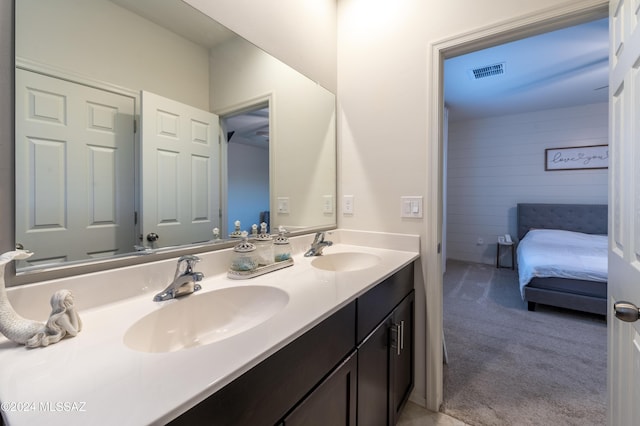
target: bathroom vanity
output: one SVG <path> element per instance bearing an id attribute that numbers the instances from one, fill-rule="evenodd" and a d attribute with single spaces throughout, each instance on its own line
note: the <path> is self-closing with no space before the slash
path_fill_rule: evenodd
<path id="1" fill-rule="evenodd" d="M 413 387 L 414 360 L 413 355 L 414 338 L 413 333 L 414 310 L 413 265 L 410 264 L 346 305 L 313 328 L 201 403 L 173 421 L 170 425 L 277 425 L 395 425 L 400 410 Z"/>
<path id="2" fill-rule="evenodd" d="M 231 280 L 226 275 L 231 251 L 225 250 L 203 254 L 197 269 L 204 273 L 201 290 L 189 296 L 157 303 L 151 300 L 173 274 L 176 259 L 8 289 L 9 298 L 19 314 L 34 319 L 47 314 L 47 299 L 58 287 L 73 290 L 84 327 L 79 335 L 49 347 L 29 350 L 0 338 L 0 403 L 14 403 L 1 413 L 8 425 L 141 424 L 291 425 L 328 424 L 393 425 L 412 388 L 414 376 L 414 316 L 413 263 L 419 256 L 418 236 L 337 230 L 328 236 L 334 243 L 321 257 L 309 258 L 301 255 L 309 246 L 313 235 L 292 238 L 294 266 L 247 280 Z M 203 314 L 194 326 L 177 325 L 178 317 L 194 318 Z M 178 341 L 167 341 L 172 333 L 189 337 Z M 191 336 L 197 328 L 211 328 L 210 332 Z"/>

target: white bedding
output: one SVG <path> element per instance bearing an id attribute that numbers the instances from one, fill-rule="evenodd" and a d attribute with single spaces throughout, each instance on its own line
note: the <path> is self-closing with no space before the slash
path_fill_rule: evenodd
<path id="1" fill-rule="evenodd" d="M 524 299 L 524 288 L 533 277 L 555 277 L 606 282 L 608 277 L 607 266 L 608 248 L 607 235 L 594 235 L 562 230 L 551 230 L 540 229 L 529 231 L 519 243 L 517 250 L 520 290 Z"/>

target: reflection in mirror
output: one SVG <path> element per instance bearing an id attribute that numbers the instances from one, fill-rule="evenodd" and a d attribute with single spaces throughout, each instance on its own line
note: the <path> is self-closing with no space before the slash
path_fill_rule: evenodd
<path id="1" fill-rule="evenodd" d="M 227 142 L 227 163 L 228 167 L 227 176 L 227 233 L 233 230 L 235 222 L 239 221 L 242 229 L 250 233 L 251 224 L 270 223 L 269 188 L 269 106 L 261 104 L 240 112 L 221 117 L 221 122 Z"/>
<path id="2" fill-rule="evenodd" d="M 35 252 L 29 264 L 20 264 L 18 271 L 31 272 L 39 268 L 127 256 L 138 250 L 210 242 L 213 228 L 219 228 L 224 238 L 233 222 L 240 219 L 244 230 L 265 220 L 273 230 L 281 225 L 293 232 L 335 226 L 335 96 L 323 88 L 179 0 L 19 0 L 16 7 L 16 242 Z M 152 110 L 152 96 L 206 114 L 181 122 L 178 113 L 165 105 Z M 188 143 L 199 149 L 177 147 L 178 133 L 188 134 Z"/>

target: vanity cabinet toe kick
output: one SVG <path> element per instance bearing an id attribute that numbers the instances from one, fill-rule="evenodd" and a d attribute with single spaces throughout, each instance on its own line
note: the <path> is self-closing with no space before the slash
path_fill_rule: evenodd
<path id="1" fill-rule="evenodd" d="M 169 425 L 250 425 L 254 426 L 339 425 L 395 425 L 401 410 L 414 385 L 414 317 L 413 262 L 343 307 L 310 330 L 199 404 L 172 421 Z"/>

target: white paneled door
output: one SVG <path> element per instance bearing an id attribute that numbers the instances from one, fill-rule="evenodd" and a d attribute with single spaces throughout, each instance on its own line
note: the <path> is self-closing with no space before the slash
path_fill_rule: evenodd
<path id="1" fill-rule="evenodd" d="M 162 247 L 207 241 L 213 238 L 212 229 L 219 226 L 220 191 L 219 166 L 219 120 L 217 115 L 144 91 L 141 96 L 142 184 L 142 225 L 143 243 L 153 248 L 152 238 L 147 238 L 154 234 L 158 236 L 157 244 Z"/>
<path id="2" fill-rule="evenodd" d="M 125 96 L 21 69 L 16 69 L 16 241 L 35 253 L 30 262 L 51 262 L 95 258 L 133 251 L 136 242 L 134 225 L 134 120 L 135 98 Z"/>
<path id="3" fill-rule="evenodd" d="M 632 321 L 638 318 L 638 311 L 632 304 L 640 307 L 640 30 L 638 26 L 640 0 L 613 0 L 610 4 L 610 115 L 609 210 L 609 305 L 608 336 L 609 341 L 608 368 L 609 405 L 608 424 L 617 426 L 640 425 L 640 321 Z M 626 307 L 626 321 L 616 318 L 615 314 L 621 314 L 625 309 L 619 304 L 623 302 L 631 302 Z"/>

